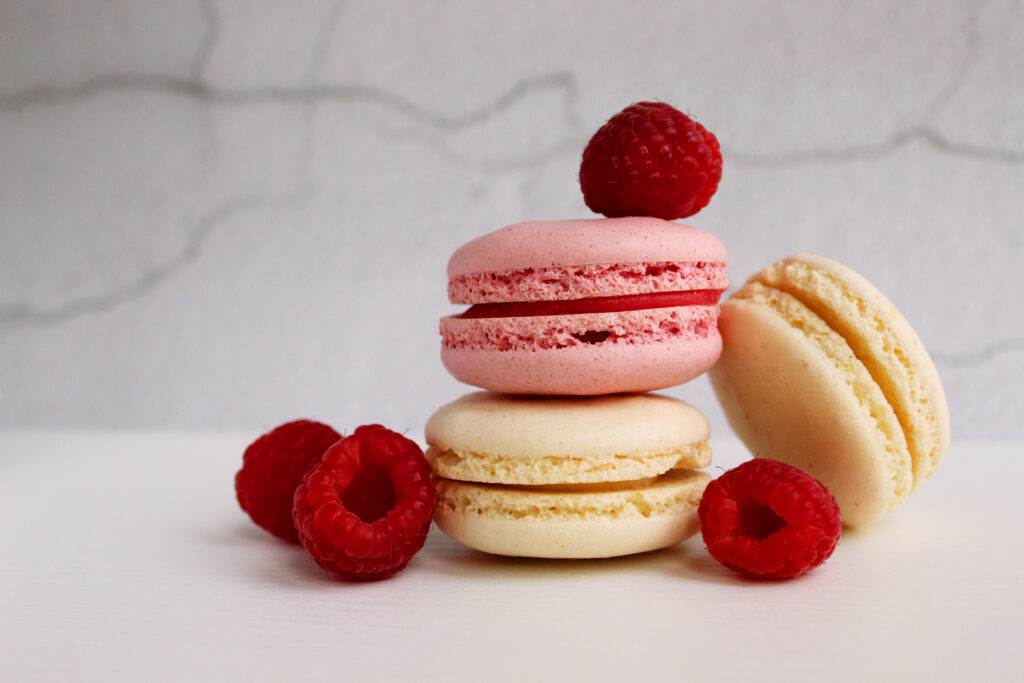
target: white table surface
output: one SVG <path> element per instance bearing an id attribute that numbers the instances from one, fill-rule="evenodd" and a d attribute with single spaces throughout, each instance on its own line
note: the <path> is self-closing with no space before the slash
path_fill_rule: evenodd
<path id="1" fill-rule="evenodd" d="M 811 574 L 790 582 L 766 583 L 741 580 L 711 560 L 698 537 L 667 550 L 613 561 L 544 561 L 495 558 L 462 548 L 435 529 L 408 569 L 389 581 L 357 585 L 331 580 L 298 548 L 275 540 L 251 524 L 235 503 L 232 480 L 245 445 L 257 434 L 6 434 L 0 440 L 0 679 L 15 680 L 445 680 L 1021 680 L 1024 675 L 1024 563 L 1021 444 L 955 444 L 941 469 L 903 507 L 870 531 L 845 534 L 831 560 Z M 747 457 L 738 442 L 716 443 L 716 465 L 733 466 Z"/>

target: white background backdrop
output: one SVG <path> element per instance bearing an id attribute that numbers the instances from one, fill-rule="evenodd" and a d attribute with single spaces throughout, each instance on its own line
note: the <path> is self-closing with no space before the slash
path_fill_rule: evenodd
<path id="1" fill-rule="evenodd" d="M 687 222 L 717 234 L 729 248 L 733 284 L 774 259 L 806 249 L 839 259 L 874 281 L 905 313 L 934 354 L 950 400 L 955 439 L 1024 438 L 1024 267 L 1024 5 L 1020 2 L 514 2 L 24 2 L 0 0 L 0 427 L 263 428 L 300 416 L 317 417 L 345 431 L 370 420 L 417 433 L 433 409 L 468 390 L 447 376 L 438 359 L 437 317 L 448 312 L 443 271 L 450 252 L 467 240 L 517 220 L 588 217 L 576 181 L 579 153 L 597 126 L 633 100 L 662 99 L 690 112 L 717 135 L 724 146 L 724 182 L 708 208 Z M 729 433 L 704 378 L 670 391 L 707 412 L 718 436 Z"/>

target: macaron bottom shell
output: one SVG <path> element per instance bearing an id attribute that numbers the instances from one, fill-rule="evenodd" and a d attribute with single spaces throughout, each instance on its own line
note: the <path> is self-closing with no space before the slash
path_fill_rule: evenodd
<path id="1" fill-rule="evenodd" d="M 697 509 L 701 495 L 711 477 L 705 473 L 689 470 L 673 470 L 650 482 L 637 482 L 635 486 L 613 485 L 604 490 L 599 488 L 581 491 L 479 484 L 441 479 L 437 480 L 438 500 L 434 521 L 444 533 L 464 545 L 490 554 L 555 559 L 582 559 L 616 557 L 669 547 L 696 534 L 698 530 Z"/>
<path id="2" fill-rule="evenodd" d="M 646 344 L 608 343 L 582 344 L 570 347 L 529 350 L 468 349 L 442 348 L 442 361 L 447 370 L 459 381 L 493 391 L 512 394 L 569 395 L 596 395 L 656 390 L 685 383 L 705 372 L 713 366 L 721 354 L 722 340 L 716 327 L 712 326 L 699 338 L 678 338 Z"/>

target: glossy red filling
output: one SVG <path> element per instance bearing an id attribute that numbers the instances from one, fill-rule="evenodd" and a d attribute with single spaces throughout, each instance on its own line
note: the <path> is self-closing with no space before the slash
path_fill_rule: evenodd
<path id="1" fill-rule="evenodd" d="M 697 305 L 715 305 L 724 290 L 704 289 L 673 292 L 664 292 L 579 299 L 526 302 L 511 302 L 476 304 L 457 317 L 466 319 L 544 316 L 616 312 Z"/>

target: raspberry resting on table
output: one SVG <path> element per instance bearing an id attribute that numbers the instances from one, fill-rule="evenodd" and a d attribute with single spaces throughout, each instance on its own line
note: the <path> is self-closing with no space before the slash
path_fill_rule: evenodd
<path id="1" fill-rule="evenodd" d="M 752 578 L 785 579 L 799 576 L 824 562 L 834 551 L 841 532 L 840 511 L 833 495 L 816 479 L 794 467 L 775 460 L 758 458 L 747 462 L 725 473 L 707 486 L 698 509 L 702 536 L 711 555 L 725 566 Z"/>
<path id="2" fill-rule="evenodd" d="M 669 220 L 690 216 L 705 207 L 718 187 L 722 172 L 722 158 L 719 144 L 715 136 L 683 113 L 667 104 L 655 102 L 638 102 L 614 116 L 597 131 L 584 150 L 580 170 L 580 182 L 586 204 L 592 210 L 608 217 L 649 216 Z"/>
<path id="3" fill-rule="evenodd" d="M 379 425 L 362 426 L 327 450 L 322 460 L 295 492 L 293 518 L 301 542 L 319 566 L 343 579 L 372 580 L 388 578 L 402 569 L 422 547 L 430 527 L 436 495 L 427 462 L 421 449 L 412 441 Z"/>
<path id="4" fill-rule="evenodd" d="M 284 424 L 261 436 L 246 449 L 243 456 L 243 465 L 235 477 L 236 496 L 241 507 L 257 525 L 280 538 L 295 543 L 299 540 L 292 518 L 292 506 L 294 493 L 306 474 L 319 462 L 327 448 L 340 439 L 341 435 L 327 425 L 309 420 L 299 420 Z"/>

